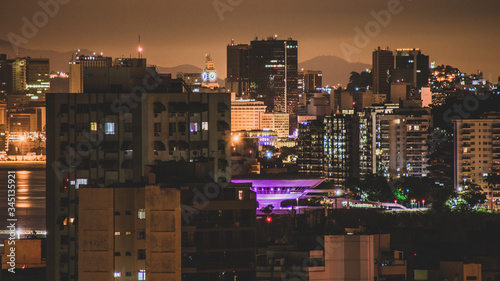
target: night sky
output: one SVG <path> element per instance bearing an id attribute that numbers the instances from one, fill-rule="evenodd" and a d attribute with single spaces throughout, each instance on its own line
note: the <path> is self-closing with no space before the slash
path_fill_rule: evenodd
<path id="1" fill-rule="evenodd" d="M 59 51 L 68 51 L 80 48 L 101 52 L 111 57 L 135 55 L 139 33 L 144 50 L 143 56 L 151 63 L 163 66 L 173 66 L 181 64 L 191 64 L 202 67 L 205 53 L 211 53 L 221 77 L 225 77 L 226 52 L 225 47 L 233 37 L 236 43 L 248 43 L 257 36 L 261 38 L 277 34 L 279 38 L 293 37 L 299 41 L 299 61 L 304 61 L 320 55 L 335 55 L 346 59 L 340 47 L 342 42 L 354 46 L 355 26 L 364 30 L 366 25 L 374 20 L 371 11 L 387 10 L 388 4 L 397 5 L 398 1 L 400 13 L 392 14 L 390 22 L 374 35 L 350 57 L 350 61 L 371 63 L 371 52 L 378 46 L 396 48 L 419 48 L 438 64 L 449 64 L 469 73 L 482 70 L 486 78 L 495 81 L 500 74 L 500 53 L 498 49 L 500 39 L 498 35 L 500 0 L 473 1 L 467 0 L 310 0 L 219 0 L 215 1 L 187 0 L 178 1 L 128 0 L 85 0 L 63 0 L 69 3 L 60 6 L 59 11 L 49 18 L 48 23 L 40 28 L 37 34 L 20 47 L 35 49 L 49 49 Z M 27 17 L 31 21 L 35 13 L 42 10 L 37 1 L 27 0 L 2 1 L 0 15 L 0 39 L 7 40 L 10 32 L 22 35 L 22 18 Z M 218 5 L 219 13 L 214 6 Z"/>

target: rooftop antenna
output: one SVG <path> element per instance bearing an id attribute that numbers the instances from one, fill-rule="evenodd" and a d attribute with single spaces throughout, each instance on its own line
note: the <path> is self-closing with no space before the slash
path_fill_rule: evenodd
<path id="1" fill-rule="evenodd" d="M 138 57 L 141 58 L 143 57 L 141 57 L 143 49 L 140 43 L 140 34 L 138 37 Z"/>

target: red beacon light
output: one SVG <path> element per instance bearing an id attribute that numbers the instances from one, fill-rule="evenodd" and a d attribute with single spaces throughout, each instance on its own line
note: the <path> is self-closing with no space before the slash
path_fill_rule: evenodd
<path id="1" fill-rule="evenodd" d="M 266 217 L 266 222 L 271 223 L 272 222 L 272 218 L 269 216 Z"/>

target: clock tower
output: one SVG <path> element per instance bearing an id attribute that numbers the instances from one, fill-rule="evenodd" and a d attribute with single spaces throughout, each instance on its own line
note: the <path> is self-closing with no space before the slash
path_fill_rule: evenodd
<path id="1" fill-rule="evenodd" d="M 202 74 L 202 87 L 211 89 L 218 88 L 220 87 L 218 83 L 217 82 L 217 74 L 214 67 L 214 63 L 211 58 L 209 54 L 207 54 L 206 57 L 204 70 Z"/>

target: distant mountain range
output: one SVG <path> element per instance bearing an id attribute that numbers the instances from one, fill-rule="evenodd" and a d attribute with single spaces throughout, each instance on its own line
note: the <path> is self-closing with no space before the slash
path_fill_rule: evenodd
<path id="1" fill-rule="evenodd" d="M 21 57 L 44 58 L 49 58 L 51 71 L 60 71 L 67 72 L 69 71 L 68 62 L 71 60 L 73 52 L 77 50 L 65 52 L 61 52 L 49 50 L 39 50 L 27 49 L 19 47 L 17 55 L 15 51 L 10 42 L 4 40 L 0 40 L 0 53 L 5 54 L 10 58 L 14 58 L 17 56 Z M 91 54 L 92 52 L 83 48 L 81 51 L 82 53 Z"/>
<path id="2" fill-rule="evenodd" d="M 346 86 L 352 71 L 359 72 L 371 67 L 371 65 L 362 63 L 351 63 L 337 56 L 319 56 L 309 60 L 299 63 L 299 69 L 310 70 L 323 70 L 323 84 L 333 86 L 339 84 Z M 68 71 L 68 63 L 75 51 L 61 52 L 49 50 L 35 50 L 19 47 L 19 52 L 16 54 L 10 43 L 4 40 L 0 40 L 0 53 L 7 54 L 9 58 L 13 58 L 17 56 L 23 57 L 28 56 L 35 58 L 49 58 L 51 71 Z M 172 77 L 175 78 L 178 72 L 193 73 L 200 72 L 203 70 L 197 66 L 186 64 L 170 67 L 157 66 L 162 73 L 172 73 Z M 82 49 L 81 52 L 87 54 L 93 53 L 88 50 Z M 219 79 L 219 85 L 224 86 L 224 79 Z"/>
<path id="3" fill-rule="evenodd" d="M 299 69 L 310 70 L 321 70 L 323 74 L 323 86 L 336 86 L 340 84 L 345 87 L 349 81 L 350 73 L 353 71 L 359 72 L 363 71 L 367 69 L 371 69 L 371 65 L 363 63 L 352 63 L 345 60 L 339 57 L 335 56 L 319 56 L 309 60 L 299 63 Z"/>

